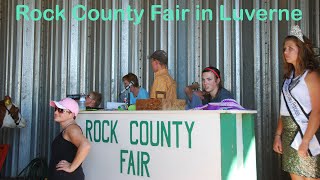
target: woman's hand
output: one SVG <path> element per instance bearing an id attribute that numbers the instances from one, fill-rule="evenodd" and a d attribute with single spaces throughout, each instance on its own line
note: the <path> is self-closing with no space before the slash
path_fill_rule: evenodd
<path id="1" fill-rule="evenodd" d="M 282 154 L 282 145 L 281 136 L 280 135 L 276 135 L 274 139 L 273 148 L 274 151 L 280 154 Z"/>
<path id="2" fill-rule="evenodd" d="M 302 141 L 302 142 L 299 147 L 298 151 L 298 155 L 301 157 L 307 157 L 308 155 L 308 153 L 309 143 L 305 141 Z"/>
<path id="3" fill-rule="evenodd" d="M 69 173 L 73 172 L 74 170 L 71 169 L 71 163 L 69 163 L 69 162 L 65 160 L 61 160 L 56 166 L 57 171 L 58 170 L 62 170 Z"/>

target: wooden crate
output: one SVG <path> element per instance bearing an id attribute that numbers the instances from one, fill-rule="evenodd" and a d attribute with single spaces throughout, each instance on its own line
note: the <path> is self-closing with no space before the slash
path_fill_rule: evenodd
<path id="1" fill-rule="evenodd" d="M 185 110 L 186 102 L 184 99 L 173 99 L 175 100 L 167 99 L 139 99 L 137 100 L 136 101 L 136 110 Z"/>

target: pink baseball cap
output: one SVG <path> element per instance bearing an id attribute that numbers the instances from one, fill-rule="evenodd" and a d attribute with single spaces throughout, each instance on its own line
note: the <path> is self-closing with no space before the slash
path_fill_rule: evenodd
<path id="1" fill-rule="evenodd" d="M 57 107 L 61 109 L 67 109 L 69 110 L 77 116 L 79 112 L 79 108 L 78 103 L 74 100 L 70 98 L 65 98 L 58 101 L 52 101 L 50 102 L 50 106 L 55 107 Z"/>

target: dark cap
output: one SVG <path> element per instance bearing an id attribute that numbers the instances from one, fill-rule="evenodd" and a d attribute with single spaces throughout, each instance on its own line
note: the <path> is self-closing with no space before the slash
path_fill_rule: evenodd
<path id="1" fill-rule="evenodd" d="M 168 60 L 167 53 L 163 50 L 156 50 L 149 58 L 149 59 L 153 59 L 157 60 L 162 64 L 166 65 L 168 64 Z"/>

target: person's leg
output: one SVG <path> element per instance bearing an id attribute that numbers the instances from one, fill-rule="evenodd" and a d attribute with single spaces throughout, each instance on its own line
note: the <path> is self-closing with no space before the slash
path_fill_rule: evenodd
<path id="1" fill-rule="evenodd" d="M 290 172 L 291 179 L 294 180 L 307 180 L 303 177 L 295 174 L 291 174 Z"/>

